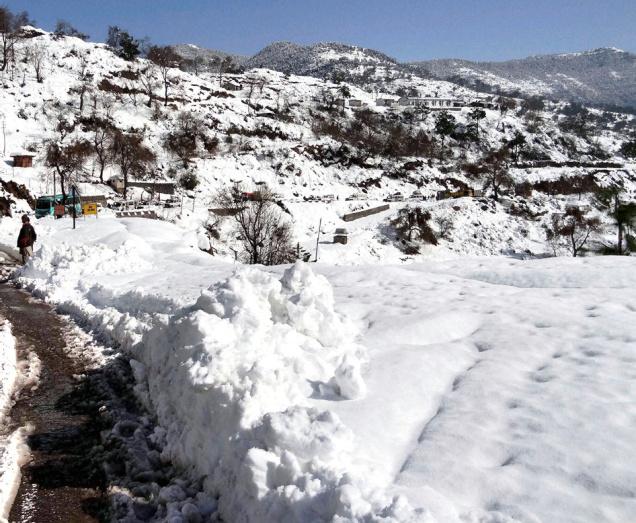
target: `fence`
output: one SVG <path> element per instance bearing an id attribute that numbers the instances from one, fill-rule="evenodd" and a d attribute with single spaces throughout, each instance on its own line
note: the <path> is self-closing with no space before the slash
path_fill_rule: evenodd
<path id="1" fill-rule="evenodd" d="M 385 211 L 390 208 L 389 204 L 385 204 L 378 207 L 371 208 L 343 215 L 342 217 L 343 221 L 347 222 L 356 220 L 362 218 Z"/>

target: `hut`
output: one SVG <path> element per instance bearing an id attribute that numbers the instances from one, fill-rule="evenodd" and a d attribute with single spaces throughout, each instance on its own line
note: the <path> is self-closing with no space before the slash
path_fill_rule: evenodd
<path id="1" fill-rule="evenodd" d="M 333 240 L 334 243 L 347 244 L 348 242 L 348 233 L 347 229 L 343 228 L 337 228 L 335 232 L 335 234 Z"/>
<path id="2" fill-rule="evenodd" d="M 107 183 L 110 186 L 118 193 L 123 193 L 124 189 L 124 182 L 123 178 L 118 176 L 114 176 L 109 179 Z"/>
<path id="3" fill-rule="evenodd" d="M 33 166 L 33 158 L 35 155 L 31 153 L 16 153 L 11 155 L 13 159 L 13 166 L 20 168 L 29 168 Z"/>

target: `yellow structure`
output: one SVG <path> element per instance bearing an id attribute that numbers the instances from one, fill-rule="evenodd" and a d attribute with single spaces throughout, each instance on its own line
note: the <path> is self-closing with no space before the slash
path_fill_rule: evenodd
<path id="1" fill-rule="evenodd" d="M 98 205 L 95 203 L 86 203 L 82 205 L 82 213 L 85 215 L 93 215 L 97 216 L 98 212 Z"/>

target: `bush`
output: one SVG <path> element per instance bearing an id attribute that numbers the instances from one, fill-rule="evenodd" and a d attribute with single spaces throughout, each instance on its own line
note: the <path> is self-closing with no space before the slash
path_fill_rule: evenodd
<path id="1" fill-rule="evenodd" d="M 182 187 L 186 190 L 194 190 L 200 184 L 199 180 L 196 174 L 191 172 L 188 172 L 181 176 L 179 182 Z"/>
<path id="2" fill-rule="evenodd" d="M 405 245 L 410 245 L 415 240 L 422 241 L 436 246 L 438 242 L 434 232 L 428 223 L 431 218 L 431 213 L 418 207 L 412 208 L 407 206 L 399 210 L 397 217 L 392 222 L 398 237 Z"/>

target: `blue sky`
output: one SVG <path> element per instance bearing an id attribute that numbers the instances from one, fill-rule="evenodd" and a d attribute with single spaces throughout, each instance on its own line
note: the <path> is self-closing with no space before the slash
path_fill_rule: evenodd
<path id="1" fill-rule="evenodd" d="M 90 34 L 92 40 L 104 41 L 107 25 L 118 25 L 129 30 L 135 36 L 149 36 L 154 44 L 189 43 L 244 54 L 253 54 L 272 41 L 286 40 L 302 43 L 338 41 L 374 48 L 401 60 L 456 57 L 477 60 L 494 60 L 523 57 L 534 54 L 574 51 L 607 46 L 636 51 L 636 0 L 372 0 L 122 0 L 6 0 L 10 8 L 16 11 L 26 9 L 41 27 L 51 30 L 58 18 L 66 19 L 79 29 Z"/>

